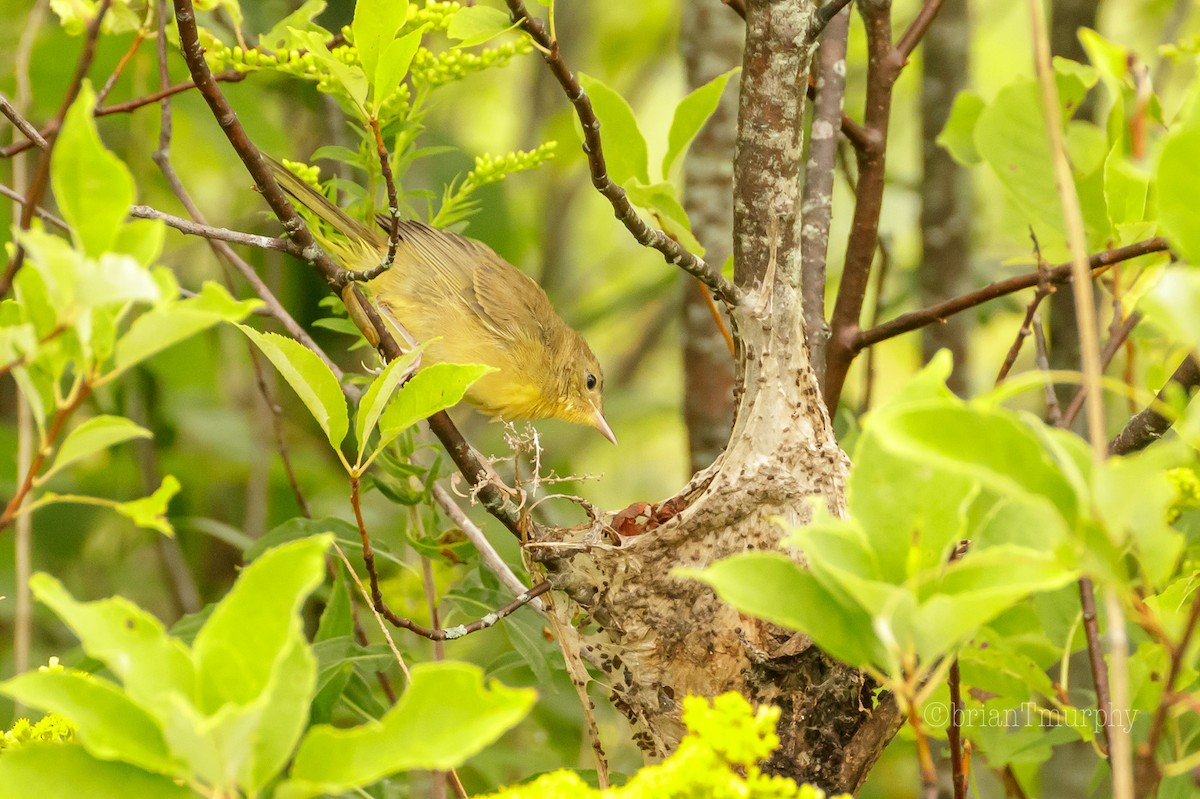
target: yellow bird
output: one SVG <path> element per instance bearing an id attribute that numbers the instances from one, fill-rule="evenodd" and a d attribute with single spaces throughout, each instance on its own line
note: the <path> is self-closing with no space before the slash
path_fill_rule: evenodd
<path id="1" fill-rule="evenodd" d="M 465 399 L 487 415 L 509 421 L 554 418 L 594 427 L 614 444 L 618 442 L 603 414 L 603 375 L 597 359 L 584 339 L 558 316 L 541 286 L 482 243 L 414 221 L 400 221 L 397 251 L 392 266 L 367 284 L 383 309 L 419 342 L 429 342 L 422 356 L 424 363 L 481 363 L 498 369 L 479 379 L 468 391 Z M 354 219 L 274 159 L 271 163 L 278 183 L 301 206 L 340 234 L 334 239 L 315 227 L 312 231 L 321 245 L 349 271 L 366 271 L 382 262 L 388 250 L 388 236 Z"/>

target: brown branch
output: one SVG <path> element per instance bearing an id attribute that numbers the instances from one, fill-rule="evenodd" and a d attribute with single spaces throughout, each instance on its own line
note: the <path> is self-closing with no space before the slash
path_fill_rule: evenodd
<path id="1" fill-rule="evenodd" d="M 0 532 L 6 528 L 21 509 L 23 501 L 32 489 L 35 481 L 54 445 L 63 431 L 66 424 L 91 393 L 91 384 L 85 378 L 69 401 L 56 412 L 46 433 L 43 444 L 35 454 L 16 492 L 7 504 L 0 518 Z"/>
<path id="2" fill-rule="evenodd" d="M 35 215 L 64 231 L 69 231 L 70 227 L 66 222 L 52 213 L 40 206 L 35 209 Z M 5 185 L 0 184 L 0 194 L 21 206 L 25 204 L 25 198 L 16 191 Z"/>
<path id="3" fill-rule="evenodd" d="M 1055 291 L 1054 287 L 1045 279 L 1046 273 L 1045 266 L 1035 237 L 1034 241 L 1037 260 L 1037 273 L 1039 277 L 1035 294 L 1028 304 L 1022 324 L 1014 340 L 998 373 L 995 384 L 999 385 L 1008 375 L 1015 363 L 1025 339 L 1032 333 L 1034 321 L 1038 308 L 1043 300 Z"/>
<path id="4" fill-rule="evenodd" d="M 826 4 L 818 8 L 814 16 L 813 23 L 810 33 L 810 37 L 815 40 L 827 27 L 849 4 L 852 0 L 830 0 Z"/>
<path id="5" fill-rule="evenodd" d="M 830 318 L 831 334 L 828 346 L 826 367 L 825 400 L 831 415 L 835 412 L 850 365 L 856 355 L 855 340 L 860 331 L 860 318 L 876 249 L 885 182 L 885 155 L 893 86 L 902 62 L 894 58 L 889 3 L 874 0 L 857 4 L 866 27 L 868 51 L 867 91 L 864 118 L 864 141 L 856 149 L 858 172 L 855 206 L 837 298 Z"/>
<path id="6" fill-rule="evenodd" d="M 101 0 L 94 18 L 87 28 L 82 51 L 78 59 L 75 70 L 54 120 L 56 128 L 62 124 L 71 106 L 75 102 L 94 57 L 102 23 L 109 9 L 111 0 Z M 29 229 L 35 210 L 45 193 L 49 180 L 50 162 L 56 134 L 45 135 L 47 146 L 41 148 L 38 160 L 27 190 L 18 223 L 21 230 Z M 18 244 L 0 280 L 0 297 L 7 296 L 17 273 L 22 267 L 25 257 L 24 247 Z"/>
<path id="7" fill-rule="evenodd" d="M 550 36 L 542 22 L 530 16 L 522 0 L 506 0 L 513 22 L 529 35 L 574 108 L 582 128 L 584 141 L 583 148 L 586 154 L 593 186 L 612 204 L 615 215 L 639 244 L 658 250 L 669 263 L 677 265 L 707 285 L 722 302 L 732 306 L 740 301 L 741 292 L 721 274 L 720 270 L 687 250 L 662 231 L 653 228 L 637 213 L 623 189 L 608 176 L 600 134 L 600 123 L 592 107 L 590 99 L 563 59 L 557 41 Z"/>
<path id="8" fill-rule="evenodd" d="M 992 283 L 967 294 L 927 308 L 901 315 L 876 327 L 858 333 L 854 339 L 854 348 L 856 352 L 885 340 L 920 328 L 995 299 L 1037 285 L 1039 277 L 1037 271 Z M 1117 263 L 1145 255 L 1169 250 L 1165 238 L 1157 237 L 1092 255 L 1090 259 L 1090 266 L 1093 272 Z M 1070 282 L 1071 266 L 1067 263 L 1051 268 L 1047 274 L 1047 280 L 1055 285 Z"/>
<path id="9" fill-rule="evenodd" d="M 123 55 L 109 77 L 96 95 L 96 105 L 102 104 L 115 85 L 116 82 L 123 73 L 129 62 L 136 53 L 145 39 L 145 34 L 143 30 L 138 30 L 131 45 Z"/>
<path id="10" fill-rule="evenodd" d="M 1124 342 L 1126 342 L 1133 329 L 1140 323 L 1142 316 L 1140 312 L 1134 312 L 1113 328 L 1108 341 L 1101 355 L 1101 370 L 1107 369 Z M 1085 386 L 1080 386 L 1077 390 L 1061 419 L 1058 425 L 1064 428 L 1069 428 L 1073 425 L 1078 414 L 1082 408 L 1088 391 Z"/>
<path id="11" fill-rule="evenodd" d="M 11 103 L 4 95 L 0 92 L 0 111 L 31 143 L 43 148 L 48 146 L 46 140 L 40 133 Z"/>
<path id="12" fill-rule="evenodd" d="M 907 60 L 928 29 L 943 4 L 943 0 L 925 0 L 922 8 L 898 41 L 895 48 L 897 54 L 903 59 Z M 954 0 L 954 2 L 966 2 L 966 0 Z"/>
<path id="13" fill-rule="evenodd" d="M 1105 745 L 1104 750 L 1107 755 L 1112 707 L 1111 703 L 1107 668 L 1104 659 L 1098 624 L 1094 587 L 1090 578 L 1082 577 L 1078 582 L 1083 623 L 1087 647 L 1088 658 L 1096 694 L 1096 705 L 1104 722 L 1102 729 Z"/>
<path id="14" fill-rule="evenodd" d="M 255 145 L 249 139 L 207 65 L 199 40 L 192 0 L 173 0 L 182 51 L 192 77 L 222 130 L 255 181 L 268 205 L 301 249 L 305 258 L 323 277 L 331 289 L 342 297 L 342 288 L 347 288 L 371 325 L 362 324 L 363 333 L 376 343 L 383 357 L 389 361 L 402 355 L 402 351 L 379 315 L 356 286 L 347 286 L 348 272 L 335 264 L 315 241 L 311 233 L 274 178 L 268 165 Z M 481 484 L 477 494 L 484 506 L 520 539 L 527 531 L 527 525 L 509 498 L 496 486 L 487 481 L 490 476 L 484 463 L 464 439 L 443 410 L 427 421 L 459 469 L 472 484 Z"/>
<path id="15" fill-rule="evenodd" d="M 1146 741 L 1138 747 L 1135 777 L 1138 796 L 1148 799 L 1156 794 L 1162 775 L 1154 755 L 1165 731 L 1168 714 L 1174 703 L 1170 699 L 1175 684 L 1184 665 L 1184 659 L 1200 620 L 1200 593 L 1197 593 L 1193 600 L 1188 618 L 1178 645 L 1164 640 L 1171 655 L 1166 680 L 1163 684 L 1163 696 L 1156 709 Z M 1185 363 L 1190 362 L 1195 371 L 1195 363 L 1190 356 Z"/>
<path id="16" fill-rule="evenodd" d="M 1142 449 L 1160 438 L 1170 427 L 1173 422 L 1153 407 L 1147 408 L 1131 419 L 1117 436 L 1109 442 L 1108 451 L 1110 455 L 1125 455 Z M 1170 399 L 1170 392 L 1173 384 L 1178 386 L 1189 392 L 1200 386 L 1200 369 L 1194 356 L 1189 355 L 1183 361 L 1172 376 L 1169 382 L 1157 395 L 1158 402 L 1162 403 Z"/>
<path id="17" fill-rule="evenodd" d="M 951 714 L 947 731 L 947 741 L 950 752 L 952 779 L 954 799 L 966 799 L 968 783 L 968 776 L 964 762 L 960 724 L 964 708 L 961 692 L 961 683 L 959 663 L 957 657 L 950 666 L 948 680 Z"/>

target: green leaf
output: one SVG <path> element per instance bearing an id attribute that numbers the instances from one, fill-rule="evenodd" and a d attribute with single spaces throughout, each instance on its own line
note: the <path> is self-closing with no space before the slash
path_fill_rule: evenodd
<path id="1" fill-rule="evenodd" d="M 647 145 L 631 108 L 623 97 L 600 81 L 581 72 L 578 79 L 590 98 L 593 109 L 601 124 L 601 135 L 605 160 L 609 176 L 618 185 L 622 185 L 631 178 L 637 178 L 644 184 L 649 184 Z"/>
<path id="2" fill-rule="evenodd" d="M 246 704 L 260 696 L 266 686 L 274 664 L 284 649 L 289 635 L 299 624 L 298 611 L 305 598 L 321 583 L 324 572 L 324 554 L 333 538 L 327 534 L 282 545 L 265 553 L 242 571 L 230 592 L 220 601 L 196 638 L 193 651 L 198 677 L 198 708 L 214 712 L 225 703 Z"/>
<path id="3" fill-rule="evenodd" d="M 1160 278 L 1139 304 L 1139 308 L 1153 325 L 1163 330 L 1176 341 L 1194 349 L 1200 346 L 1200 316 L 1196 312 L 1200 298 L 1200 272 L 1192 268 L 1173 266 L 1164 270 Z"/>
<path id="4" fill-rule="evenodd" d="M 44 573 L 37 573 L 30 578 L 30 587 L 35 597 L 49 608 L 75 633 L 88 655 L 105 663 L 122 682 L 130 698 L 160 719 L 166 699 L 171 696 L 192 696 L 194 688 L 194 670 L 189 652 L 179 641 L 167 635 L 160 620 L 123 598 L 118 597 L 87 603 L 77 603 L 56 579 Z"/>
<path id="5" fill-rule="evenodd" d="M 347 406 L 337 379 L 323 361 L 313 352 L 294 340 L 274 333 L 261 333 L 245 325 L 238 324 L 239 328 L 260 348 L 297 394 L 324 431 L 334 449 L 338 450 L 348 430 L 349 422 Z"/>
<path id="6" fill-rule="evenodd" d="M 294 28 L 288 30 L 294 38 L 298 49 L 305 49 L 328 70 L 330 75 L 339 82 L 346 91 L 347 95 L 360 110 L 364 109 L 369 89 L 367 74 L 374 75 L 374 69 L 369 73 L 364 72 L 365 66 L 347 64 L 332 55 L 324 42 L 328 35 L 324 32 L 298 30 Z M 375 0 L 376 3 L 387 3 L 389 0 Z M 394 37 L 394 31 L 389 40 Z"/>
<path id="7" fill-rule="evenodd" d="M 166 225 L 160 220 L 131 219 L 120 226 L 113 247 L 114 252 L 130 255 L 139 264 L 144 267 L 151 267 L 162 253 L 165 237 Z"/>
<path id="8" fill-rule="evenodd" d="M 974 166 L 982 161 L 975 144 L 975 130 L 978 120 L 986 105 L 981 96 L 969 91 L 960 91 L 955 97 L 945 125 L 935 142 L 947 150 L 956 162 L 965 166 Z"/>
<path id="9" fill-rule="evenodd" d="M 101 143 L 93 116 L 95 97 L 91 84 L 85 81 L 78 97 L 69 109 L 55 144 L 51 160 L 51 181 L 55 197 L 64 218 L 71 226 L 76 244 L 90 257 L 97 258 L 105 252 L 111 250 L 134 199 L 133 179 L 127 167 Z"/>
<path id="10" fill-rule="evenodd" d="M 174 529 L 166 516 L 169 502 L 179 491 L 181 487 L 179 482 L 173 475 L 168 475 L 163 478 L 161 485 L 149 496 L 136 500 L 114 504 L 114 510 L 129 519 L 136 525 L 143 528 L 156 530 L 169 537 L 174 537 Z"/>
<path id="11" fill-rule="evenodd" d="M 124 417 L 101 415 L 87 420 L 75 428 L 68 434 L 59 447 L 53 464 L 41 478 L 43 482 L 66 467 L 105 449 L 130 440 L 140 438 L 152 438 L 152 433 Z"/>
<path id="12" fill-rule="evenodd" d="M 481 5 L 462 7 L 451 18 L 446 34 L 451 39 L 459 40 L 458 48 L 474 46 L 484 43 L 516 27 L 518 23 L 513 23 L 508 14 L 498 9 Z"/>
<path id="13" fill-rule="evenodd" d="M 673 164 L 687 149 L 693 139 L 716 110 L 729 79 L 741 70 L 739 66 L 720 75 L 689 93 L 675 109 L 668 137 L 668 146 L 662 165 L 662 177 L 668 180 Z"/>
<path id="14" fill-rule="evenodd" d="M 1003 88 L 992 103 L 985 107 L 979 115 L 974 134 L 976 149 L 982 159 L 989 164 L 1001 182 L 1023 221 L 1033 226 L 1045 251 L 1051 244 L 1065 240 L 1065 228 L 1055 183 L 1047 132 L 1038 86 L 1034 80 L 1022 80 Z"/>
<path id="15" fill-rule="evenodd" d="M 294 761 L 289 780 L 280 786 L 276 797 L 292 799 L 342 791 L 369 784 L 394 773 L 418 769 L 443 770 L 456 767 L 494 741 L 528 714 L 537 696 L 531 689 L 511 689 L 494 682 L 485 688 L 482 671 L 472 664 L 452 662 L 418 664 L 412 668 L 412 679 L 407 691 L 378 723 L 345 730 L 323 725 L 313 727 L 302 741 Z"/>
<path id="16" fill-rule="evenodd" d="M 207 280 L 197 296 L 181 300 L 172 300 L 141 315 L 117 341 L 115 347 L 114 370 L 105 376 L 107 380 L 179 342 L 221 322 L 239 322 L 263 304 L 258 300 L 237 301 L 222 286 Z"/>
<path id="17" fill-rule="evenodd" d="M 917 463 L 930 465 L 973 477 L 1000 495 L 1021 495 L 1031 502 L 1050 501 L 1066 521 L 1072 523 L 1078 514 L 1079 500 L 1072 485 L 1063 475 L 1063 468 L 1049 457 L 1036 435 L 1011 412 L 983 407 L 959 405 L 953 401 L 906 408 L 889 413 L 878 413 L 870 418 L 870 428 L 878 433 L 882 446 Z"/>
<path id="18" fill-rule="evenodd" d="M 720 560 L 704 569 L 678 568 L 674 573 L 702 581 L 712 587 L 721 599 L 741 611 L 807 634 L 826 652 L 850 664 L 858 666 L 883 662 L 886 657 L 872 629 L 871 619 L 861 608 L 845 602 L 827 590 L 807 571 L 781 553 L 753 551 Z"/>
<path id="19" fill-rule="evenodd" d="M 1104 194 L 1108 217 L 1111 225 L 1115 226 L 1141 222 L 1145 217 L 1147 195 L 1149 184 L 1149 175 L 1139 168 L 1133 165 L 1123 152 L 1121 143 L 1117 142 L 1113 146 L 1106 159 L 1104 167 Z"/>
<path id="20" fill-rule="evenodd" d="M 0 684 L 0 691 L 22 704 L 46 712 L 57 713 L 75 724 L 79 741 L 91 755 L 106 760 L 119 760 L 153 771 L 171 775 L 178 773 L 157 722 L 147 711 L 137 705 L 115 684 L 83 672 L 49 669 L 24 673 Z"/>
<path id="21" fill-rule="evenodd" d="M 354 630 L 352 601 L 347 583 L 345 563 L 335 559 L 335 576 L 324 611 L 321 616 L 317 632 L 314 638 L 314 644 L 331 639 L 351 636 Z"/>
<path id="22" fill-rule="evenodd" d="M 372 106 L 375 111 L 395 93 L 404 77 L 408 72 L 412 61 L 420 45 L 426 26 L 421 28 L 389 43 L 381 55 L 374 76 L 374 90 Z"/>
<path id="23" fill-rule="evenodd" d="M 633 203 L 652 212 L 660 222 L 663 229 L 670 235 L 677 239 L 684 247 L 700 256 L 704 255 L 705 249 L 692 233 L 690 221 L 685 210 L 674 194 L 676 190 L 672 184 L 664 182 L 648 186 L 639 183 L 635 180 L 630 180 L 623 187 Z"/>
<path id="24" fill-rule="evenodd" d="M 374 79 L 382 56 L 385 50 L 395 38 L 397 33 L 406 20 L 409 5 L 407 0 L 357 0 L 354 16 L 351 27 L 354 43 L 359 55 L 363 71 L 368 78 Z M 375 92 L 379 92 L 380 87 L 375 83 Z"/>
<path id="25" fill-rule="evenodd" d="M 390 362 L 373 381 L 361 398 L 355 422 L 355 430 L 360 456 L 365 450 L 366 444 L 387 404 L 392 398 L 397 386 L 406 377 L 426 345 L 422 344 L 403 356 Z"/>
<path id="26" fill-rule="evenodd" d="M 335 542 L 344 548 L 356 549 L 362 544 L 357 526 L 332 516 L 316 519 L 296 517 L 282 523 L 254 542 L 243 553 L 244 562 L 249 563 L 257 559 L 272 548 L 287 542 L 307 538 L 327 532 L 333 534 Z M 385 560 L 397 565 L 403 565 L 403 561 L 393 554 L 383 542 L 375 542 L 374 549 L 377 560 Z"/>
<path id="27" fill-rule="evenodd" d="M 1028 548 L 1004 545 L 969 553 L 960 560 L 948 565 L 942 573 L 923 586 L 923 595 L 928 597 L 917 610 L 911 626 L 918 655 L 927 663 L 948 652 L 994 618 L 1032 593 L 1053 590 L 1073 582 L 1078 574 L 1065 568 L 1051 555 Z"/>
<path id="28" fill-rule="evenodd" d="M 305 0 L 301 6 L 278 22 L 268 31 L 259 37 L 259 45 L 265 49 L 276 50 L 286 49 L 285 45 L 290 41 L 288 30 L 294 28 L 300 30 L 327 33 L 313 21 L 325 11 L 327 5 L 326 0 Z"/>
<path id="29" fill-rule="evenodd" d="M 1200 265 L 1200 205 L 1196 201 L 1196 186 L 1200 184 L 1200 129 L 1186 129 L 1170 135 L 1163 146 L 1155 174 L 1160 220 L 1165 233 L 1174 248 L 1191 264 Z"/>
<path id="30" fill-rule="evenodd" d="M 472 384 L 481 377 L 496 370 L 492 367 L 476 364 L 458 364 L 440 363 L 423 368 L 397 392 L 385 409 L 379 421 L 381 440 L 375 452 L 384 447 L 403 431 L 414 424 L 458 403 Z"/>
<path id="31" fill-rule="evenodd" d="M 71 744 L 43 744 L 23 746 L 4 753 L 0 760 L 0 799 L 30 799 L 34 797 L 86 797 L 90 799 L 194 799 L 194 794 L 188 788 L 178 785 L 171 778 L 147 772 L 132 765 L 95 759 L 82 748 Z"/>

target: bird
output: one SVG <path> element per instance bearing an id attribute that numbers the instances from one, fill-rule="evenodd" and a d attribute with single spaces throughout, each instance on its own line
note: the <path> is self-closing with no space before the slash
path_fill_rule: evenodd
<path id="1" fill-rule="evenodd" d="M 603 413 L 604 376 L 598 360 L 584 338 L 558 315 L 542 287 L 534 280 L 478 241 L 413 220 L 400 220 L 395 257 L 391 266 L 366 284 L 377 304 L 417 342 L 425 344 L 421 363 L 478 363 L 495 368 L 470 386 L 464 399 L 487 416 L 509 422 L 552 418 L 593 427 L 615 445 L 618 441 Z M 336 235 L 311 225 L 313 235 L 327 252 L 349 271 L 365 271 L 382 263 L 388 251 L 390 236 L 353 218 L 277 160 L 268 158 L 278 184 L 299 206 L 329 226 Z"/>

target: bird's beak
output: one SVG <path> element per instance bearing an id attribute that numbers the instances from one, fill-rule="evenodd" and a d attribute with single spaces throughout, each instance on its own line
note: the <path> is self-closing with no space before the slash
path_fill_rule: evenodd
<path id="1" fill-rule="evenodd" d="M 600 433 L 614 445 L 618 445 L 618 440 L 605 419 L 601 411 L 593 405 L 594 413 L 593 424 Z"/>

